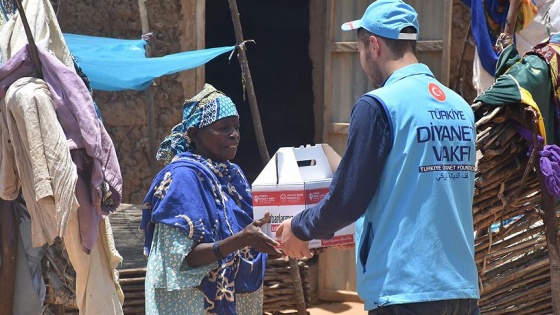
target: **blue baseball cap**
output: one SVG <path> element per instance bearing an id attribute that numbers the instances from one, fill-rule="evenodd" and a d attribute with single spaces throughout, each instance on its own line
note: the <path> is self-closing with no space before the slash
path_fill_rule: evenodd
<path id="1" fill-rule="evenodd" d="M 391 39 L 400 40 L 417 40 L 419 27 L 417 17 L 417 13 L 413 7 L 400 0 L 377 0 L 368 6 L 362 18 L 358 20 L 347 22 L 341 25 L 342 31 L 348 31 L 363 28 L 376 35 Z M 401 33 L 402 29 L 409 26 L 416 28 L 416 33 Z"/>

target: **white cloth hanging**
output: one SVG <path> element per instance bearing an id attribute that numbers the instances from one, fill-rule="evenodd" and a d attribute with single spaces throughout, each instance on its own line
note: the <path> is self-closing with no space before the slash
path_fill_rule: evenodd
<path id="1" fill-rule="evenodd" d="M 71 55 L 58 23 L 57 17 L 51 4 L 45 0 L 29 0 L 23 1 L 22 5 L 36 45 L 45 49 L 53 54 L 68 67 L 75 70 Z M 3 25 L 0 31 L 0 52 L 3 64 L 21 49 L 28 42 L 20 15 L 16 13 L 10 20 Z"/>
<path id="2" fill-rule="evenodd" d="M 45 137 L 56 137 L 43 143 L 43 148 L 51 156 L 58 156 L 67 167 L 48 169 L 49 173 L 43 172 L 44 168 L 37 168 L 41 172 L 35 173 L 36 169 L 27 167 L 31 158 L 25 159 L 20 150 L 13 150 L 13 155 L 0 158 L 0 167 L 7 167 L 12 162 L 11 169 L 4 172 L 0 171 L 0 176 L 15 177 L 22 180 L 14 185 L 0 185 L 0 191 L 11 192 L 14 198 L 21 185 L 28 208 L 50 203 L 49 211 L 41 213 L 49 222 L 39 230 L 33 229 L 32 236 L 34 245 L 48 240 L 52 237 L 62 236 L 68 253 L 69 259 L 76 273 L 76 301 L 80 314 L 123 314 L 122 305 L 124 301 L 124 295 L 118 281 L 118 273 L 116 268 L 122 259 L 115 247 L 108 216 L 104 218 L 96 228 L 100 230 L 89 255 L 84 252 L 80 235 L 80 227 L 75 194 L 77 174 L 75 164 L 72 163 L 67 139 L 62 131 L 62 142 L 57 128 L 62 128 L 55 112 L 54 119 L 57 123 L 56 128 L 51 117 L 54 112 L 52 93 L 47 97 L 49 90 L 39 86 L 45 83 L 38 79 L 25 78 L 17 81 L 10 86 L 3 102 L 21 116 L 18 126 L 28 126 L 32 129 L 25 129 L 26 134 L 21 133 L 23 141 L 17 145 L 35 152 L 37 139 L 29 139 L 28 134 L 41 140 Z M 53 8 L 48 0 L 26 0 L 22 3 L 37 47 L 42 48 L 54 56 L 75 73 L 73 61 L 59 27 Z M 3 65 L 28 43 L 19 14 L 15 14 L 0 30 L 0 52 Z M 34 112 L 42 118 L 48 114 L 47 124 L 43 119 L 36 121 L 28 116 L 28 112 L 22 113 L 22 108 L 34 108 L 30 104 L 36 102 L 36 95 L 40 95 L 41 109 Z M 16 121 L 15 116 L 0 131 L 16 132 L 9 124 Z M 32 220 L 33 225 L 40 224 L 42 218 L 37 218 L 38 214 Z M 33 176 L 39 175 L 30 179 L 26 177 L 28 168 Z M 4 142 L 0 154 L 11 153 L 4 149 Z M 119 170 L 118 190 L 119 194 L 121 187 Z M 44 161 L 36 161 L 37 165 L 44 166 Z M 63 207 L 57 209 L 57 204 L 66 203 Z M 60 195 L 58 191 L 65 191 L 64 196 Z M 22 131 L 19 127 L 17 133 Z"/>
<path id="3" fill-rule="evenodd" d="M 0 123 L 5 123 L 9 134 L 10 142 L 2 145 L 12 145 L 16 164 L 23 195 L 32 220 L 32 243 L 35 248 L 47 243 L 52 244 L 56 237 L 63 237 L 66 233 L 70 212 L 78 208 L 78 204 L 74 194 L 77 178 L 76 167 L 72 161 L 64 132 L 58 121 L 49 89 L 43 80 L 34 78 L 24 77 L 13 83 L 7 91 L 6 96 L 0 102 L 3 106 L 1 111 L 2 119 Z"/>

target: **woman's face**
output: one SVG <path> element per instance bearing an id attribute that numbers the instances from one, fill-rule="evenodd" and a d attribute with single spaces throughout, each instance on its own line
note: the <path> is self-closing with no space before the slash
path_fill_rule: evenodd
<path id="1" fill-rule="evenodd" d="M 188 132 L 189 136 L 194 143 L 194 153 L 213 160 L 214 161 L 224 161 L 233 159 L 235 157 L 240 139 L 240 131 L 239 118 L 236 116 L 231 116 L 219 120 L 205 127 L 200 129 L 193 127 L 189 128 Z"/>

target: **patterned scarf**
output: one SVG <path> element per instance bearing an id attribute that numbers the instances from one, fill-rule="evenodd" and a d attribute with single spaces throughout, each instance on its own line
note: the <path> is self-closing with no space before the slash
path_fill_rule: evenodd
<path id="1" fill-rule="evenodd" d="M 166 137 L 160 145 L 156 157 L 159 160 L 165 160 L 168 164 L 177 154 L 193 150 L 187 135 L 188 129 L 192 126 L 199 128 L 205 127 L 220 119 L 232 116 L 238 116 L 235 105 L 229 97 L 217 90 L 211 84 L 205 84 L 204 89 L 191 99 L 186 101 L 183 106 L 183 117 L 182 122 L 172 128 L 171 134 Z"/>
<path id="2" fill-rule="evenodd" d="M 6 0 L 0 0 L 0 10 L 2 14 L 0 14 L 0 28 L 8 21 L 10 20 L 13 15 L 17 12 L 17 9 L 15 5 L 12 1 Z"/>

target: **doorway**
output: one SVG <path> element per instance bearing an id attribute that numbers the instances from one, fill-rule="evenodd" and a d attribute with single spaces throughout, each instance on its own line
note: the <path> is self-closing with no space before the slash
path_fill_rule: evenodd
<path id="1" fill-rule="evenodd" d="M 314 144 L 314 126 L 312 72 L 312 64 L 309 54 L 309 0 L 286 0 L 282 1 L 264 0 L 237 0 L 244 39 L 256 41 L 246 44 L 247 57 L 261 118 L 262 127 L 269 154 L 271 158 L 278 148 Z M 242 168 L 251 183 L 264 167 L 261 160 L 257 145 L 248 98 L 244 97 L 240 66 L 236 54 L 229 61 L 229 54 L 224 54 L 205 64 L 206 81 L 225 93 L 234 101 L 240 114 L 241 130 L 241 142 L 234 162 Z M 235 45 L 235 35 L 228 1 L 208 0 L 206 4 L 206 48 Z"/>

